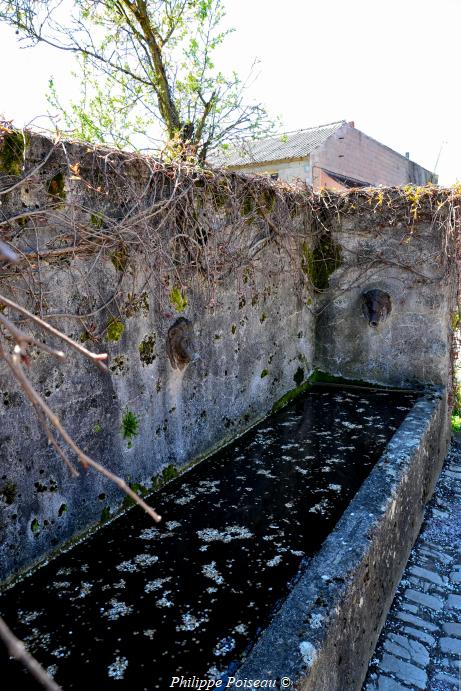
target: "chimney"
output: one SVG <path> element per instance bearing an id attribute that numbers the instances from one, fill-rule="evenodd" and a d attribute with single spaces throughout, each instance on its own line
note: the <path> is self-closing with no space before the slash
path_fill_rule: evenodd
<path id="1" fill-rule="evenodd" d="M 355 128 L 355 123 L 354 121 L 350 121 L 347 123 L 350 127 Z"/>
<path id="2" fill-rule="evenodd" d="M 406 152 L 405 155 L 406 159 L 410 159 L 410 152 Z"/>

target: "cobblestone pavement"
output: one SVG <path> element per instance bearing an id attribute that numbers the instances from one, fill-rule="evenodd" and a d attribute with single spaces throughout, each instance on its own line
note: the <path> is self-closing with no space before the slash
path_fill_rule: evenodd
<path id="1" fill-rule="evenodd" d="M 370 664 L 363 691 L 404 691 L 410 689 L 428 689 L 432 691 L 461 691 L 461 441 L 458 437 L 453 443 L 431 501 L 428 505 L 424 523 L 407 565 Z"/>

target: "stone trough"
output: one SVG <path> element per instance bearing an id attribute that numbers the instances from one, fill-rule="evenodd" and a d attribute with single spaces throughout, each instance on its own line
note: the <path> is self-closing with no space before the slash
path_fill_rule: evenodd
<path id="1" fill-rule="evenodd" d="M 162 525 L 154 527 L 139 509 L 125 514 L 15 584 L 0 596 L 0 611 L 66 690 L 96 683 L 104 688 L 164 689 L 192 680 L 208 684 L 188 688 L 286 688 L 289 683 L 300 689 L 358 689 L 406 559 L 420 525 L 423 508 L 430 493 L 445 452 L 443 440 L 445 409 L 442 391 L 423 393 L 322 385 L 313 388 L 150 498 L 165 517 Z M 27 683 L 18 663 L 3 661 L 10 687 Z"/>

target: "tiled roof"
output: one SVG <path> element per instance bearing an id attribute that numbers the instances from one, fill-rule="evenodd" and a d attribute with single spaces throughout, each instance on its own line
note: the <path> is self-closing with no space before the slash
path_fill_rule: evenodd
<path id="1" fill-rule="evenodd" d="M 332 123 L 277 135 L 269 138 L 258 140 L 251 139 L 243 140 L 238 146 L 234 146 L 226 151 L 214 152 L 210 162 L 216 166 L 239 166 L 281 160 L 303 158 L 324 142 L 337 130 L 344 125 L 346 121 L 340 121 Z"/>

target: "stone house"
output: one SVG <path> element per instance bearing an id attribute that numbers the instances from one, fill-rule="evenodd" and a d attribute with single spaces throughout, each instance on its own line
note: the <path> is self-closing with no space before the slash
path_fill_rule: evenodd
<path id="1" fill-rule="evenodd" d="M 215 157 L 212 163 L 234 171 L 266 174 L 276 179 L 287 180 L 300 178 L 317 190 L 324 187 L 339 190 L 355 187 L 414 184 L 423 185 L 429 182 L 437 183 L 437 175 L 410 160 L 409 154 L 403 155 L 365 134 L 355 127 L 354 122 L 340 121 L 258 140 L 247 140 Z"/>

